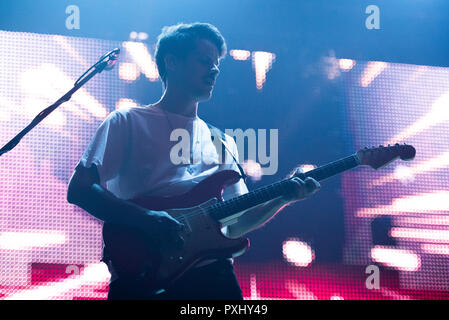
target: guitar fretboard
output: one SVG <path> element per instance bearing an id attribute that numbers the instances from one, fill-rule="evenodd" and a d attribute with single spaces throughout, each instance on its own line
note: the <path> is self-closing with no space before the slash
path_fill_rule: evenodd
<path id="1" fill-rule="evenodd" d="M 262 187 L 240 196 L 221 202 L 215 204 L 207 208 L 208 214 L 216 220 L 221 220 L 258 205 L 287 194 L 291 193 L 293 189 L 292 186 L 295 183 L 288 178 L 278 182 Z M 305 177 L 311 177 L 318 181 L 320 181 L 340 173 L 358 166 L 360 163 L 359 159 L 355 153 L 353 155 L 343 158 L 319 167 L 305 173 Z"/>

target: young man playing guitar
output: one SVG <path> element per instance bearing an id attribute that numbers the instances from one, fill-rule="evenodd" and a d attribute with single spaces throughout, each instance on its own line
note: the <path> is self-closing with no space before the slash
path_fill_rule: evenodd
<path id="1" fill-rule="evenodd" d="M 165 27 L 158 39 L 155 56 L 157 65 L 165 90 L 159 101 L 153 105 L 112 111 L 99 127 L 77 166 L 69 184 L 67 198 L 68 202 L 77 205 L 105 223 L 144 230 L 158 240 L 161 252 L 182 248 L 184 241 L 180 234 L 187 226 L 164 210 L 150 210 L 128 200 L 144 194 L 163 196 L 177 195 L 187 191 L 209 176 L 222 170 L 240 171 L 236 162 L 221 164 L 217 162 L 217 150 L 212 142 L 210 128 L 197 116 L 198 102 L 209 100 L 219 71 L 219 62 L 226 52 L 226 44 L 218 30 L 210 24 L 194 23 Z M 107 263 L 112 275 L 108 299 L 242 299 L 242 293 L 235 276 L 231 259 L 226 258 L 210 259 L 195 264 L 162 292 L 151 291 L 137 278 L 121 276 L 114 266 L 114 260 L 110 258 L 106 244 L 103 261 Z M 299 168 L 292 174 L 294 185 L 293 192 L 250 208 L 223 227 L 222 232 L 229 238 L 237 238 L 261 226 L 289 203 L 304 199 L 319 189 L 319 183 L 312 178 L 300 179 L 302 173 Z M 190 133 L 191 150 L 189 163 L 174 164 L 170 157 L 171 148 L 178 142 L 170 140 L 171 133 L 179 127 Z M 242 178 L 241 179 L 224 190 L 223 199 L 229 199 L 249 192 Z M 225 135 L 226 150 L 238 159 L 237 147 L 233 139 Z"/>

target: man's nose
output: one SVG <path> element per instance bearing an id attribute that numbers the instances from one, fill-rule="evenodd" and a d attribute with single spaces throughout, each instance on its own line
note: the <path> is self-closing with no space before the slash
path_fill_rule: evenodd
<path id="1" fill-rule="evenodd" d="M 214 76 L 214 77 L 218 76 L 218 75 L 220 72 L 219 67 L 216 65 L 214 65 L 211 70 L 211 74 L 215 75 Z"/>

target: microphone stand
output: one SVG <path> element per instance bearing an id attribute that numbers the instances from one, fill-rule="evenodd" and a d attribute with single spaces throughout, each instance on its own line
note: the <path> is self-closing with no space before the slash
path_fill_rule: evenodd
<path id="1" fill-rule="evenodd" d="M 80 88 L 93 77 L 97 74 L 101 73 L 104 70 L 111 70 L 115 64 L 117 60 L 120 49 L 117 48 L 103 55 L 99 60 L 99 61 L 92 66 L 80 77 L 76 81 L 73 87 L 59 99 L 54 103 L 42 111 L 32 120 L 30 124 L 21 131 L 5 145 L 0 149 L 0 156 L 7 152 L 12 150 L 29 131 L 30 131 L 53 111 L 63 103 L 70 100 L 71 96 Z"/>

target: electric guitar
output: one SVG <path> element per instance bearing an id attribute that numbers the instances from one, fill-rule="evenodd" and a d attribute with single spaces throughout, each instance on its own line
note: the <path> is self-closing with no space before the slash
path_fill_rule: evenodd
<path id="1" fill-rule="evenodd" d="M 185 225 L 185 229 L 181 233 L 185 243 L 181 249 L 163 253 L 158 243 L 160 240 L 140 229 L 105 223 L 103 227 L 103 238 L 113 266 L 119 277 L 128 277 L 141 280 L 150 289 L 155 292 L 164 289 L 191 267 L 202 260 L 233 257 L 243 254 L 249 246 L 249 240 L 243 237 L 234 239 L 228 238 L 221 232 L 221 224 L 236 217 L 245 210 L 292 192 L 294 182 L 289 178 L 280 181 L 257 189 L 246 194 L 224 201 L 221 195 L 226 187 L 235 183 L 241 178 L 240 174 L 232 170 L 224 170 L 216 173 L 206 178 L 188 192 L 180 195 L 169 197 L 139 197 L 130 201 L 151 210 L 166 211 L 173 217 Z M 412 160 L 416 152 L 413 146 L 397 144 L 393 146 L 383 146 L 361 149 L 354 154 L 304 173 L 305 177 L 310 177 L 320 181 L 345 171 L 361 165 L 367 165 L 377 170 L 398 158 L 405 160 Z"/>

